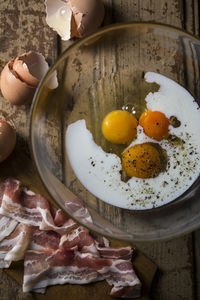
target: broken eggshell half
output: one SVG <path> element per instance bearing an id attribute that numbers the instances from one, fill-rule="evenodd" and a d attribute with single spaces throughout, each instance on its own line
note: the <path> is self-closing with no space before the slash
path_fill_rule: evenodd
<path id="1" fill-rule="evenodd" d="M 5 99 L 11 103 L 15 105 L 21 105 L 31 103 L 32 100 L 37 87 L 40 81 L 46 73 L 48 71 L 49 67 L 42 54 L 32 51 L 23 54 L 8 62 L 4 68 L 1 73 L 0 82 L 0 86 L 2 94 Z M 51 86 L 47 86 L 51 89 L 56 88 L 58 84 L 56 75 L 55 73 L 54 80 L 51 80 Z"/>
<path id="2" fill-rule="evenodd" d="M 46 8 L 46 21 L 48 25 L 60 35 L 63 40 L 68 40 L 73 37 L 83 37 L 95 31 L 101 25 L 104 18 L 105 11 L 104 6 L 101 0 L 45 0 Z"/>

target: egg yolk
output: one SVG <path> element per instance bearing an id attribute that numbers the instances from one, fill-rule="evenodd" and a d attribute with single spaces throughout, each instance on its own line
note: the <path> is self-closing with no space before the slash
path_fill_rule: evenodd
<path id="1" fill-rule="evenodd" d="M 159 152 L 158 151 L 155 147 L 148 143 L 145 143 L 141 144 L 137 144 L 129 148 L 123 153 L 122 158 L 122 164 L 123 170 L 127 173 L 129 177 L 148 178 L 156 177 L 159 173 L 161 168 L 161 164 Z"/>
<path id="2" fill-rule="evenodd" d="M 136 136 L 137 130 L 137 121 L 135 117 L 130 113 L 127 111 L 120 110 L 116 110 L 109 113 L 104 119 L 102 123 L 102 131 L 105 138 L 109 141 L 116 144 L 122 144 L 126 143 L 130 141 Z"/>
<path id="3" fill-rule="evenodd" d="M 168 128 L 170 124 L 170 123 L 167 117 L 163 113 L 158 111 L 154 111 L 148 110 L 142 114 L 139 120 L 139 125 L 143 127 L 145 134 L 151 138 L 155 139 L 155 140 L 159 141 L 168 137 L 169 133 Z"/>

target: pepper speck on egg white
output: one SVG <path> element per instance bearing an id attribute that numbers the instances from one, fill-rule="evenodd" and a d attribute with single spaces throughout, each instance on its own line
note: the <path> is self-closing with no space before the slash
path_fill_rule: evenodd
<path id="1" fill-rule="evenodd" d="M 75 174 L 84 187 L 90 192 L 101 200 L 115 206 L 127 209 L 136 210 L 143 210 L 161 206 L 175 200 L 191 187 L 200 174 L 200 141 L 199 137 L 200 127 L 200 111 L 199 107 L 187 90 L 174 81 L 162 75 L 151 72 L 145 73 L 145 80 L 150 83 L 154 82 L 160 85 L 159 91 L 152 93 L 151 91 L 145 98 L 147 109 L 153 111 L 161 111 L 168 119 L 172 116 L 179 120 L 179 126 L 169 126 L 169 134 L 172 138 L 162 140 L 158 141 L 147 136 L 141 126 L 137 126 L 137 136 L 124 151 L 141 144 L 157 144 L 167 155 L 167 166 L 159 172 L 155 178 L 147 178 L 142 174 L 143 178 L 131 177 L 127 181 L 123 181 L 121 176 L 122 166 L 120 157 L 112 153 L 107 153 L 99 146 L 94 142 L 93 137 L 86 126 L 85 120 L 79 120 L 69 125 L 66 132 L 65 141 L 67 156 Z M 149 164 L 147 152 L 141 159 L 144 161 L 139 165 L 147 171 L 146 167 Z M 155 158 L 155 164 L 160 164 L 158 159 L 153 153 L 153 158 Z M 175 143 L 177 139 L 180 143 Z M 173 137 L 176 138 L 174 143 Z"/>

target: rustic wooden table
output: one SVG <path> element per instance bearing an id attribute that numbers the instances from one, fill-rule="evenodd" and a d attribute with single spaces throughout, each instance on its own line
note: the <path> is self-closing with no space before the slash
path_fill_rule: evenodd
<path id="1" fill-rule="evenodd" d="M 144 252 L 152 261 L 156 263 L 159 269 L 156 275 L 151 292 L 151 299 L 174 300 L 181 300 L 200 299 L 200 229 L 187 235 L 169 241 L 153 243 L 143 243 L 137 244 L 138 248 Z M 62 50 L 68 46 L 68 42 L 61 43 L 56 34 L 46 25 L 45 18 L 45 10 L 44 1 L 30 0 L 0 0 L 0 71 L 10 58 L 29 50 L 36 50 L 42 53 L 46 58 L 50 64 L 54 62 L 57 56 Z M 160 22 L 182 28 L 197 36 L 200 34 L 200 22 L 199 18 L 200 4 L 198 0 L 103 0 L 106 7 L 106 14 L 104 24 L 109 24 L 117 22 L 132 21 L 149 21 Z M 6 119 L 14 125 L 17 131 L 17 147 L 15 151 L 15 157 L 19 153 L 22 160 L 24 156 L 29 156 L 28 143 L 28 123 L 29 107 L 19 107 L 12 106 L 1 97 L 0 104 L 0 119 Z M 0 300 L 23 299 L 34 299 L 33 294 L 23 294 L 20 286 L 12 279 L 2 271 L 0 273 Z M 7 174 L 15 176 L 18 170 L 7 162 L 0 165 L 0 173 L 2 178 Z"/>

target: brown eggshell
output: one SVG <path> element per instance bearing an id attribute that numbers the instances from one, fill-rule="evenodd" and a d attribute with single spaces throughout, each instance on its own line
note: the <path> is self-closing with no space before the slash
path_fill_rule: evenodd
<path id="1" fill-rule="evenodd" d="M 25 53 L 14 60 L 13 66 L 13 70 L 17 73 L 21 80 L 25 82 L 29 85 L 33 87 L 37 87 L 41 79 L 45 74 L 48 71 L 49 67 L 44 57 L 39 53 L 32 51 L 28 51 L 30 52 Z"/>
<path id="2" fill-rule="evenodd" d="M 102 1 L 100 0 L 69 0 L 69 4 L 72 10 L 75 21 L 77 25 L 77 30 L 81 37 L 82 37 L 95 31 L 101 25 L 104 18 L 105 12 L 104 6 Z"/>
<path id="3" fill-rule="evenodd" d="M 5 121 L 0 120 L 0 162 L 4 161 L 12 152 L 14 150 L 16 143 L 16 133 L 12 126 L 10 125 Z"/>
<path id="4" fill-rule="evenodd" d="M 72 13 L 71 24 L 71 37 L 76 37 L 80 38 L 81 37 L 80 34 L 77 29 L 77 25 L 73 14 Z"/>
<path id="5" fill-rule="evenodd" d="M 36 88 L 30 86 L 26 83 L 21 80 L 17 74 L 13 69 L 13 66 L 14 60 L 12 60 L 8 63 L 7 63 L 3 70 L 1 74 L 0 81 L 0 86 L 3 97 L 8 101 L 13 104 L 18 105 L 26 104 L 31 102 L 35 92 Z"/>

